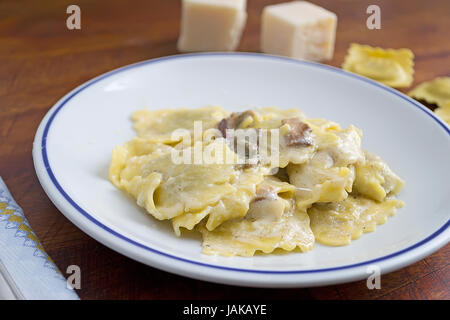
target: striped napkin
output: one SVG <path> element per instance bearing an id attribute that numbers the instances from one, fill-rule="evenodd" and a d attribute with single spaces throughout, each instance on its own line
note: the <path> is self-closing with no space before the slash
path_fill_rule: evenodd
<path id="1" fill-rule="evenodd" d="M 58 299 L 71 300 L 77 300 L 79 299 L 75 291 L 67 288 L 66 280 L 44 250 L 37 237 L 32 230 L 26 219 L 22 210 L 17 204 L 12 197 L 4 182 L 0 176 L 0 299 L 54 300 Z"/>

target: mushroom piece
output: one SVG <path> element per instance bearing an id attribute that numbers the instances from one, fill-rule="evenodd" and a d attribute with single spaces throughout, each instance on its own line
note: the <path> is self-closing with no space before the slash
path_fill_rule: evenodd
<path id="1" fill-rule="evenodd" d="M 233 113 L 227 118 L 222 119 L 219 123 L 218 126 L 219 131 L 221 132 L 223 137 L 226 138 L 226 130 L 229 129 L 235 129 L 240 128 L 241 124 L 249 117 L 255 118 L 254 117 L 256 116 L 254 112 L 250 110 L 246 110 L 248 111 Z"/>
<path id="2" fill-rule="evenodd" d="M 227 139 L 229 144 L 236 153 L 238 153 L 245 162 L 241 167 L 245 169 L 255 166 L 259 163 L 259 138 L 260 129 L 248 127 L 254 122 L 256 115 L 253 111 L 249 110 L 248 111 L 233 113 L 227 118 L 222 119 L 217 126 L 223 137 Z M 227 135 L 227 129 L 239 129 L 232 134 Z"/>
<path id="3" fill-rule="evenodd" d="M 259 220 L 272 221 L 272 222 L 280 220 L 284 212 L 285 208 L 285 204 L 281 198 L 273 200 L 274 199 L 265 199 L 257 201 L 252 202 L 246 215 L 246 219 L 253 221 Z"/>
<path id="4" fill-rule="evenodd" d="M 255 197 L 251 203 L 248 211 L 245 218 L 252 221 L 260 220 L 271 221 L 278 221 L 282 216 L 284 212 L 285 208 L 285 203 L 282 198 L 280 198 L 274 189 L 269 186 L 265 186 L 263 187 L 259 187 L 255 196 Z"/>
<path id="5" fill-rule="evenodd" d="M 286 146 L 309 146 L 313 144 L 312 135 L 312 129 L 298 117 L 293 117 L 295 118 L 284 119 L 281 121 L 282 125 L 286 124 L 290 127 L 289 132 L 285 135 Z"/>

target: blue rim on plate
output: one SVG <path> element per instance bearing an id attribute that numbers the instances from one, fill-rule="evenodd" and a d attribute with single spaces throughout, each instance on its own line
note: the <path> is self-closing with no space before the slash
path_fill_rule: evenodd
<path id="1" fill-rule="evenodd" d="M 111 234 L 136 246 L 157 254 L 173 259 L 205 267 L 232 271 L 252 273 L 275 274 L 303 274 L 342 270 L 375 263 L 384 260 L 403 254 L 427 243 L 436 237 L 448 228 L 450 224 L 450 218 L 444 225 L 431 235 L 419 242 L 409 247 L 391 254 L 374 259 L 354 264 L 347 265 L 329 268 L 306 270 L 291 270 L 287 271 L 267 270 L 244 269 L 214 265 L 195 261 L 175 256 L 155 249 L 137 242 L 115 231 L 103 224 L 82 208 L 69 196 L 61 186 L 54 175 L 48 159 L 46 141 L 49 130 L 53 121 L 60 110 L 75 96 L 88 87 L 97 82 L 120 72 L 144 65 L 175 59 L 190 57 L 191 58 L 207 56 L 252 56 L 267 59 L 277 59 L 287 62 L 312 66 L 341 74 L 350 77 L 356 78 L 372 85 L 376 86 L 397 96 L 424 112 L 434 120 L 450 135 L 450 130 L 448 126 L 418 103 L 397 91 L 367 78 L 338 69 L 333 67 L 312 62 L 296 60 L 277 56 L 272 56 L 253 53 L 202 53 L 200 54 L 189 54 L 170 56 L 140 62 L 111 71 L 91 80 L 74 91 L 74 92 L 64 99 L 50 117 L 45 127 L 41 142 L 42 156 L 46 170 L 53 184 L 65 199 L 80 213 L 98 226 Z"/>

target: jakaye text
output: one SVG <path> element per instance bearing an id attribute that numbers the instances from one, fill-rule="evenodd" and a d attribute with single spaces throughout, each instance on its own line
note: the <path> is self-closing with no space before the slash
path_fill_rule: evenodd
<path id="1" fill-rule="evenodd" d="M 227 317 L 233 315 L 267 315 L 267 310 L 266 305 L 231 304 L 226 306 L 195 306 L 191 303 L 189 306 L 185 306 L 183 310 L 183 315 L 208 315 L 213 318 L 219 313 L 223 314 Z"/>

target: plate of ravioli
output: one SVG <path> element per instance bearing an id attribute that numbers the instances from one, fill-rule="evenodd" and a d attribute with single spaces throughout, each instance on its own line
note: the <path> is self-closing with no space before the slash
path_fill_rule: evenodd
<path id="1" fill-rule="evenodd" d="M 145 61 L 118 69 L 97 77 L 75 89 L 57 102 L 44 118 L 36 134 L 33 155 L 37 175 L 46 193 L 62 213 L 82 230 L 100 242 L 118 252 L 155 268 L 197 279 L 227 284 L 260 287 L 309 287 L 354 281 L 366 278 L 375 270 L 386 273 L 402 268 L 434 252 L 449 242 L 450 192 L 450 131 L 448 126 L 418 102 L 395 90 L 363 77 L 321 64 L 259 54 L 235 53 L 211 53 L 179 55 Z"/>

